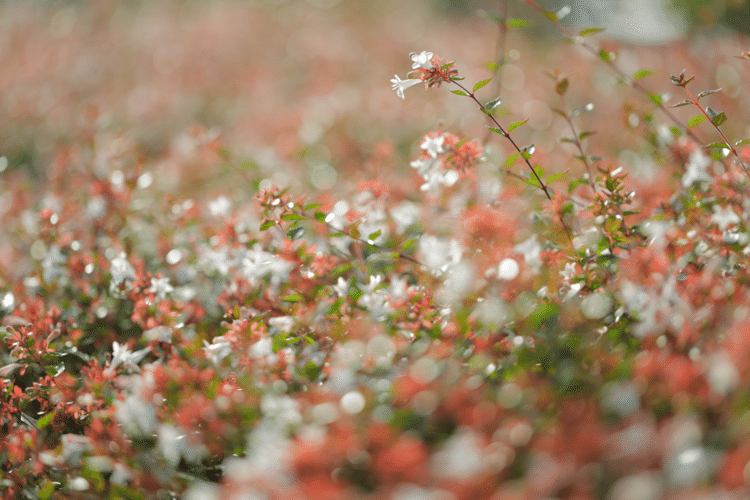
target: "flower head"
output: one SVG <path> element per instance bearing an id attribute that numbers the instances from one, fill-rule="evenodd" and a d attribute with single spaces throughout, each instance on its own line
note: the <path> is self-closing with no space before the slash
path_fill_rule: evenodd
<path id="1" fill-rule="evenodd" d="M 424 51 L 418 54 L 413 52 L 409 55 L 413 62 L 412 68 L 415 69 L 423 68 L 424 69 L 428 69 L 433 66 L 432 61 L 434 53 Z"/>
<path id="2" fill-rule="evenodd" d="M 151 351 L 147 348 L 134 352 L 130 351 L 126 344 L 122 344 L 122 345 L 115 341 L 112 346 L 113 347 L 112 360 L 106 371 L 111 374 L 115 368 L 121 364 L 128 370 L 140 372 L 140 368 L 137 364 Z"/>
<path id="3" fill-rule="evenodd" d="M 394 75 L 395 78 L 391 80 L 393 90 L 396 90 L 398 96 L 404 99 L 404 90 L 422 81 L 418 79 L 412 79 L 402 80 L 396 75 Z"/>

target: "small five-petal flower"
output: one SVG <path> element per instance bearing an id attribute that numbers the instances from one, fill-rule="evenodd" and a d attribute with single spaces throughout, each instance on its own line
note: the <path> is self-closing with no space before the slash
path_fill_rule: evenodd
<path id="1" fill-rule="evenodd" d="M 418 83 L 420 83 L 420 79 L 413 79 L 401 80 L 398 75 L 394 75 L 395 78 L 391 80 L 393 90 L 396 90 L 398 96 L 404 99 L 404 90 Z"/>

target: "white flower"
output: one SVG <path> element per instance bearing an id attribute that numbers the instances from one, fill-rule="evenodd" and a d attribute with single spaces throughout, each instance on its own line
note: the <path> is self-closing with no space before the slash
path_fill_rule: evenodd
<path id="1" fill-rule="evenodd" d="M 136 271 L 126 258 L 126 255 L 123 251 L 118 257 L 114 258 L 111 262 L 110 275 L 111 273 L 110 292 L 114 293 L 118 291 L 120 285 L 127 280 L 136 280 Z"/>
<path id="2" fill-rule="evenodd" d="M 420 83 L 420 79 L 412 79 L 402 80 L 395 74 L 395 78 L 391 80 L 393 90 L 396 90 L 398 96 L 404 99 L 404 90 L 418 83 Z"/>
<path id="3" fill-rule="evenodd" d="M 216 216 L 227 217 L 231 209 L 231 202 L 224 196 L 219 196 L 218 198 L 208 203 L 208 207 L 209 211 L 212 216 Z"/>
<path id="4" fill-rule="evenodd" d="M 682 184 L 686 189 L 696 182 L 710 182 L 713 180 L 706 170 L 711 163 L 710 159 L 699 151 L 691 153 L 689 161 L 686 167 L 686 171 L 682 178 Z"/>
<path id="5" fill-rule="evenodd" d="M 338 297 L 344 297 L 347 295 L 349 284 L 343 277 L 339 277 L 336 285 L 331 285 L 334 291 Z"/>
<path id="6" fill-rule="evenodd" d="M 137 365 L 150 351 L 149 347 L 135 352 L 130 351 L 126 345 L 120 345 L 116 340 L 113 344 L 112 360 L 106 371 L 110 373 L 118 366 L 121 364 L 126 368 L 131 370 L 141 372 L 140 367 Z"/>
<path id="7" fill-rule="evenodd" d="M 161 278 L 151 277 L 151 285 L 149 289 L 149 293 L 155 293 L 158 299 L 163 300 L 166 296 L 166 295 L 175 289 L 170 285 L 168 277 L 159 277 Z"/>
<path id="8" fill-rule="evenodd" d="M 711 217 L 711 221 L 717 224 L 722 230 L 726 230 L 729 225 L 739 224 L 742 221 L 733 209 L 731 205 L 721 208 L 716 205 L 712 207 L 713 213 Z"/>
<path id="9" fill-rule="evenodd" d="M 570 262 L 565 264 L 565 269 L 559 273 L 563 278 L 564 281 L 568 281 L 576 276 L 576 267 L 575 263 Z"/>
<path id="10" fill-rule="evenodd" d="M 540 257 L 543 247 L 537 240 L 537 236 L 534 234 L 531 238 L 517 245 L 512 249 L 516 252 L 523 255 L 525 261 L 535 272 L 539 272 L 542 263 Z"/>
<path id="11" fill-rule="evenodd" d="M 232 344 L 223 336 L 217 336 L 212 339 L 212 343 L 208 344 L 205 340 L 203 342 L 205 346 L 206 356 L 214 365 L 219 365 L 223 359 L 227 357 L 232 352 Z"/>
<path id="12" fill-rule="evenodd" d="M 413 62 L 412 68 L 417 69 L 421 68 L 428 69 L 432 67 L 431 59 L 433 58 L 433 53 L 424 51 L 418 54 L 413 52 L 409 55 Z"/>
<path id="13" fill-rule="evenodd" d="M 436 158 L 438 154 L 444 153 L 446 151 L 443 146 L 445 138 L 444 134 L 439 136 L 431 138 L 432 137 L 426 137 L 420 146 L 420 148 L 426 151 L 432 158 Z"/>
<path id="14" fill-rule="evenodd" d="M 270 318 L 268 321 L 268 324 L 273 327 L 278 328 L 282 332 L 289 332 L 293 329 L 294 325 L 294 318 L 288 316 L 282 316 Z"/>
<path id="15" fill-rule="evenodd" d="M 561 8 L 556 14 L 557 15 L 557 19 L 560 20 L 568 16 L 571 12 L 571 7 L 567 5 Z"/>

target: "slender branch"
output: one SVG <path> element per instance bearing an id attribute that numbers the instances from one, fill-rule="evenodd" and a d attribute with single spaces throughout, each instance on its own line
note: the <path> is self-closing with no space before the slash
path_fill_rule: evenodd
<path id="1" fill-rule="evenodd" d="M 707 112 L 700 104 L 697 98 L 696 99 L 687 87 L 687 83 L 679 84 L 685 91 L 694 105 L 699 108 L 702 113 L 720 134 L 724 141 L 738 161 L 740 166 L 749 177 L 750 175 L 750 171 L 748 171 L 747 167 L 739 155 L 736 148 L 732 144 L 718 125 L 715 124 L 712 117 Z"/>
<path id="2" fill-rule="evenodd" d="M 561 109 L 573 135 L 574 142 L 580 154 L 580 157 L 586 168 L 588 180 L 593 192 L 596 194 L 597 190 L 592 176 L 589 161 L 583 149 L 582 142 L 579 138 L 577 131 L 571 118 L 562 93 L 559 96 L 561 104 Z"/>
<path id="3" fill-rule="evenodd" d="M 553 198 L 548 189 L 530 162 L 527 155 L 517 144 L 503 128 L 497 120 L 475 96 L 475 94 L 459 83 L 455 80 L 450 81 L 458 86 L 465 93 L 470 97 L 491 120 L 504 137 L 510 142 L 523 159 L 537 180 L 538 184 L 545 194 L 548 199 L 552 202 Z M 565 222 L 562 216 L 560 216 L 560 221 L 565 230 L 566 235 L 571 243 L 573 242 L 572 231 Z"/>
<path id="4" fill-rule="evenodd" d="M 508 0 L 500 0 L 499 18 L 503 22 L 498 22 L 498 36 L 495 48 L 495 61 L 496 67 L 493 76 L 497 76 L 505 62 L 505 47 L 507 39 L 508 29 L 507 25 L 508 11 Z M 492 95 L 499 95 L 501 83 L 499 78 L 494 78 Z M 489 142 L 492 132 L 488 129 L 481 143 L 485 144 Z"/>
<path id="5" fill-rule="evenodd" d="M 474 93 L 470 91 L 465 87 L 453 79 L 452 82 L 460 88 L 473 100 L 477 103 L 480 108 L 490 119 L 501 132 L 504 137 L 509 141 L 524 160 L 536 179 L 547 198 L 551 201 L 553 198 L 548 189 L 528 159 L 524 152 L 503 128 L 494 116 L 490 114 L 484 105 L 475 97 Z"/>
<path id="6" fill-rule="evenodd" d="M 604 59 L 600 56 L 600 51 L 590 44 L 582 37 L 576 34 L 567 28 L 550 16 L 548 11 L 538 6 L 534 0 L 523 0 L 526 4 L 552 22 L 555 27 L 566 36 L 605 63 L 609 68 L 623 79 L 630 86 L 647 96 L 653 95 L 648 90 L 635 80 L 626 74 L 610 60 Z M 703 144 L 701 140 L 670 111 L 664 104 L 656 102 L 651 99 L 664 114 L 687 136 L 698 144 Z M 722 160 L 721 161 L 728 169 L 728 165 Z"/>

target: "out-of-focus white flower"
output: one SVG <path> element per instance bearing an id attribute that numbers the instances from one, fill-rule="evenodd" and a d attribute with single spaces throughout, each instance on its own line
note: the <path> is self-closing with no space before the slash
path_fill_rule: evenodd
<path id="1" fill-rule="evenodd" d="M 568 281 L 573 278 L 576 274 L 576 267 L 575 263 L 570 262 L 565 264 L 565 269 L 559 273 L 563 278 L 564 281 Z"/>
<path id="2" fill-rule="evenodd" d="M 565 302 L 571 299 L 577 295 L 583 287 L 583 283 L 575 283 L 570 285 L 570 290 L 567 292 L 562 301 Z"/>
<path id="3" fill-rule="evenodd" d="M 260 245 L 256 244 L 253 248 L 244 250 L 244 255 L 240 258 L 241 272 L 253 286 L 258 284 L 257 279 L 271 274 L 271 285 L 276 286 L 280 283 L 288 280 L 289 274 L 294 265 L 293 263 L 268 252 L 263 251 Z"/>
<path id="4" fill-rule="evenodd" d="M 130 351 L 126 345 L 120 345 L 116 340 L 113 344 L 112 360 L 106 371 L 107 373 L 111 373 L 115 368 L 121 364 L 126 368 L 130 370 L 140 372 L 141 370 L 137 363 L 139 363 L 150 351 L 149 347 L 135 352 Z"/>
<path id="5" fill-rule="evenodd" d="M 742 221 L 733 209 L 731 205 L 723 208 L 716 205 L 712 207 L 713 213 L 711 217 L 711 221 L 717 224 L 722 230 L 726 230 L 729 225 L 739 224 Z"/>
<path id="6" fill-rule="evenodd" d="M 294 326 L 294 319 L 290 316 L 280 316 L 268 319 L 268 324 L 273 327 L 278 328 L 282 332 L 290 332 Z"/>
<path id="7" fill-rule="evenodd" d="M 155 407 L 150 402 L 146 401 L 135 395 L 130 395 L 124 400 L 119 400 L 115 402 L 115 416 L 126 432 L 132 435 L 148 435 L 152 434 L 156 427 L 157 423 Z"/>
<path id="8" fill-rule="evenodd" d="M 331 285 L 334 291 L 338 297 L 345 297 L 349 288 L 349 284 L 343 277 L 339 277 L 336 285 Z"/>
<path id="9" fill-rule="evenodd" d="M 125 252 L 121 252 L 120 255 L 112 260 L 110 270 L 111 277 L 110 288 L 110 292 L 114 292 L 118 291 L 119 286 L 127 280 L 136 280 L 136 272 L 132 265 L 127 261 Z"/>
<path id="10" fill-rule="evenodd" d="M 404 90 L 422 81 L 417 79 L 412 79 L 402 80 L 395 74 L 395 78 L 391 80 L 393 90 L 396 90 L 398 96 L 403 99 L 405 98 L 404 94 Z"/>
<path id="11" fill-rule="evenodd" d="M 170 285 L 168 277 L 151 277 L 151 285 L 148 291 L 151 293 L 155 293 L 158 299 L 163 300 L 166 296 L 166 294 L 170 293 L 175 289 Z"/>
<path id="12" fill-rule="evenodd" d="M 60 265 L 65 263 L 66 259 L 57 247 L 58 246 L 52 245 L 42 261 L 43 273 L 43 280 L 47 283 L 63 274 L 64 270 Z"/>
<path id="13" fill-rule="evenodd" d="M 432 59 L 434 54 L 431 52 L 424 51 L 418 54 L 413 52 L 410 55 L 410 57 L 413 62 L 412 68 L 415 69 L 423 68 L 424 69 L 428 69 L 432 67 L 431 59 Z"/>
<path id="14" fill-rule="evenodd" d="M 686 166 L 686 171 L 682 178 L 682 184 L 686 189 L 696 182 L 712 182 L 712 177 L 707 172 L 706 170 L 711 163 L 710 157 L 705 156 L 701 151 L 696 151 L 691 154 L 688 163 Z"/>
<path id="15" fill-rule="evenodd" d="M 435 236 L 427 235 L 423 235 L 419 242 L 420 252 L 426 265 L 433 269 L 437 274 L 441 274 L 447 271 L 451 267 L 461 261 L 463 250 L 457 240 L 444 240 Z"/>
<path id="16" fill-rule="evenodd" d="M 206 357 L 215 365 L 219 365 L 222 361 L 225 358 L 232 352 L 232 344 L 223 336 L 217 336 L 212 339 L 212 343 L 208 344 L 204 339 L 204 349 L 206 352 Z"/>
<path id="17" fill-rule="evenodd" d="M 556 14 L 558 20 L 560 20 L 568 16 L 571 12 L 572 11 L 570 6 L 566 5 L 561 8 Z"/>
<path id="18" fill-rule="evenodd" d="M 375 290 L 379 286 L 383 279 L 383 275 L 379 275 L 375 276 L 370 276 L 369 280 L 369 284 L 361 287 L 362 291 L 365 293 L 369 293 Z"/>
<path id="19" fill-rule="evenodd" d="M 514 251 L 524 256 L 524 260 L 528 266 L 536 272 L 539 272 L 542 263 L 540 257 L 542 250 L 542 245 L 537 240 L 537 236 L 533 235 L 531 238 L 517 245 L 513 249 Z"/>
<path id="20" fill-rule="evenodd" d="M 445 139 L 445 135 L 441 135 L 436 137 L 425 137 L 424 141 L 420 144 L 420 148 L 426 151 L 432 158 L 436 158 L 438 154 L 444 153 L 446 151 L 443 146 Z"/>
<path id="21" fill-rule="evenodd" d="M 231 204 L 229 200 L 224 196 L 219 196 L 218 198 L 208 203 L 208 207 L 209 211 L 212 216 L 219 216 L 224 217 L 228 216 L 231 209 Z"/>

